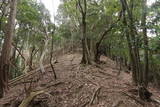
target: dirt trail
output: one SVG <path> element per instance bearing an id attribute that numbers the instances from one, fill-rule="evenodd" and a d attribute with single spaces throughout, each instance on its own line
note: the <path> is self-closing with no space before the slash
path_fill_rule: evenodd
<path id="1" fill-rule="evenodd" d="M 78 63 L 80 63 L 81 55 L 77 54 L 66 54 L 59 58 L 58 59 L 58 63 L 55 64 L 55 70 L 57 74 L 58 79 L 56 81 L 53 79 L 53 75 L 50 67 L 46 67 L 46 72 L 42 77 L 41 73 L 37 73 L 31 76 L 26 78 L 25 81 L 28 81 L 37 78 L 41 79 L 33 84 L 32 91 L 39 90 L 46 90 L 46 93 L 38 96 L 32 102 L 33 107 L 143 107 L 144 105 L 147 107 L 160 107 L 158 104 L 151 102 L 146 103 L 142 101 L 137 98 L 135 98 L 139 100 L 136 100 L 127 95 L 134 96 L 127 91 L 134 88 L 131 83 L 131 74 L 126 73 L 122 71 L 118 77 L 117 75 L 119 70 L 116 68 L 116 64 L 108 58 L 103 56 L 101 58 L 105 63 L 98 66 L 83 66 Z M 18 103 L 19 104 L 25 96 L 24 91 L 24 80 L 20 80 L 23 84 L 18 83 L 18 84 L 13 86 L 8 93 L 4 98 L 0 100 L 0 107 L 12 107 Z M 156 90 L 152 88 L 148 89 L 153 93 L 153 98 L 160 98 L 160 93 Z M 25 85 L 28 86 L 29 84 Z"/>

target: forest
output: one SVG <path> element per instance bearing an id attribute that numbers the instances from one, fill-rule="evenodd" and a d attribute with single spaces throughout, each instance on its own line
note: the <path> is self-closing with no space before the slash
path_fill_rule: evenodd
<path id="1" fill-rule="evenodd" d="M 160 0 L 61 0 L 56 13 L 51 13 L 41 0 L 0 0 L 0 107 L 160 107 Z M 57 2 L 57 0 L 53 0 L 52 1 Z M 53 4 L 52 7 L 55 9 Z"/>

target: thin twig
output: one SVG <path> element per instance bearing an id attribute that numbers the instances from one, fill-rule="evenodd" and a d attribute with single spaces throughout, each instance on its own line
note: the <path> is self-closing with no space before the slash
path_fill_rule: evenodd
<path id="1" fill-rule="evenodd" d="M 26 60 L 24 56 L 23 56 L 21 52 L 16 46 L 13 42 L 12 45 L 16 50 L 25 62 L 25 60 Z"/>

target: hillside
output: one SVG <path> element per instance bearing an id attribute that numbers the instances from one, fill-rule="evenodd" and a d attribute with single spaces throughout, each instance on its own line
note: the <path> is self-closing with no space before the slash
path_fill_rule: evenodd
<path id="1" fill-rule="evenodd" d="M 119 70 L 117 68 L 115 62 L 104 56 L 100 57 L 103 62 L 105 62 L 99 65 L 85 66 L 78 64 L 80 63 L 81 55 L 79 54 L 65 54 L 57 59 L 58 63 L 54 64 L 58 79 L 56 80 L 53 79 L 53 75 L 51 69 L 49 65 L 46 66 L 44 75 L 37 70 L 31 72 L 22 78 L 11 80 L 9 85 L 10 89 L 8 93 L 4 98 L 0 99 L 0 107 L 18 107 L 18 106 L 26 96 L 26 93 L 32 92 L 45 91 L 35 97 L 31 102 L 28 107 L 143 107 L 145 104 L 145 107 L 159 107 L 157 103 L 152 101 L 148 102 L 145 102 L 141 100 L 134 94 L 134 88 L 131 82 L 131 74 L 127 72 L 120 71 L 120 75 L 118 75 Z M 157 89 L 150 88 L 149 89 L 153 94 L 152 98 L 157 101 L 160 100 L 160 93 Z M 32 88 L 26 88 L 30 86 Z"/>

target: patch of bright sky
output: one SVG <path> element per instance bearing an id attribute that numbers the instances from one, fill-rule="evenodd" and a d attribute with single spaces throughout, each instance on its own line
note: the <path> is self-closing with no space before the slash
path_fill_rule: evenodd
<path id="1" fill-rule="evenodd" d="M 60 5 L 60 0 L 39 0 L 43 3 L 44 3 L 45 6 L 49 11 L 51 15 L 51 19 L 53 23 L 55 22 L 54 17 L 55 16 L 57 15 L 58 6 Z M 150 6 L 157 0 L 147 0 L 147 5 Z M 156 36 L 150 33 L 147 35 L 154 36 Z"/>
<path id="2" fill-rule="evenodd" d="M 51 15 L 51 19 L 53 23 L 54 21 L 54 17 L 57 13 L 58 7 L 60 4 L 60 0 L 41 0 L 42 4 L 43 2 L 45 6 L 49 11 Z"/>
<path id="3" fill-rule="evenodd" d="M 147 5 L 150 6 L 157 0 L 147 0 Z"/>
<path id="4" fill-rule="evenodd" d="M 51 15 L 51 19 L 53 23 L 54 21 L 54 17 L 57 13 L 58 7 L 60 4 L 60 0 L 39 0 L 44 3 L 45 6 L 49 11 Z M 149 6 L 153 5 L 151 4 L 153 3 L 157 0 L 147 0 L 147 5 Z"/>

